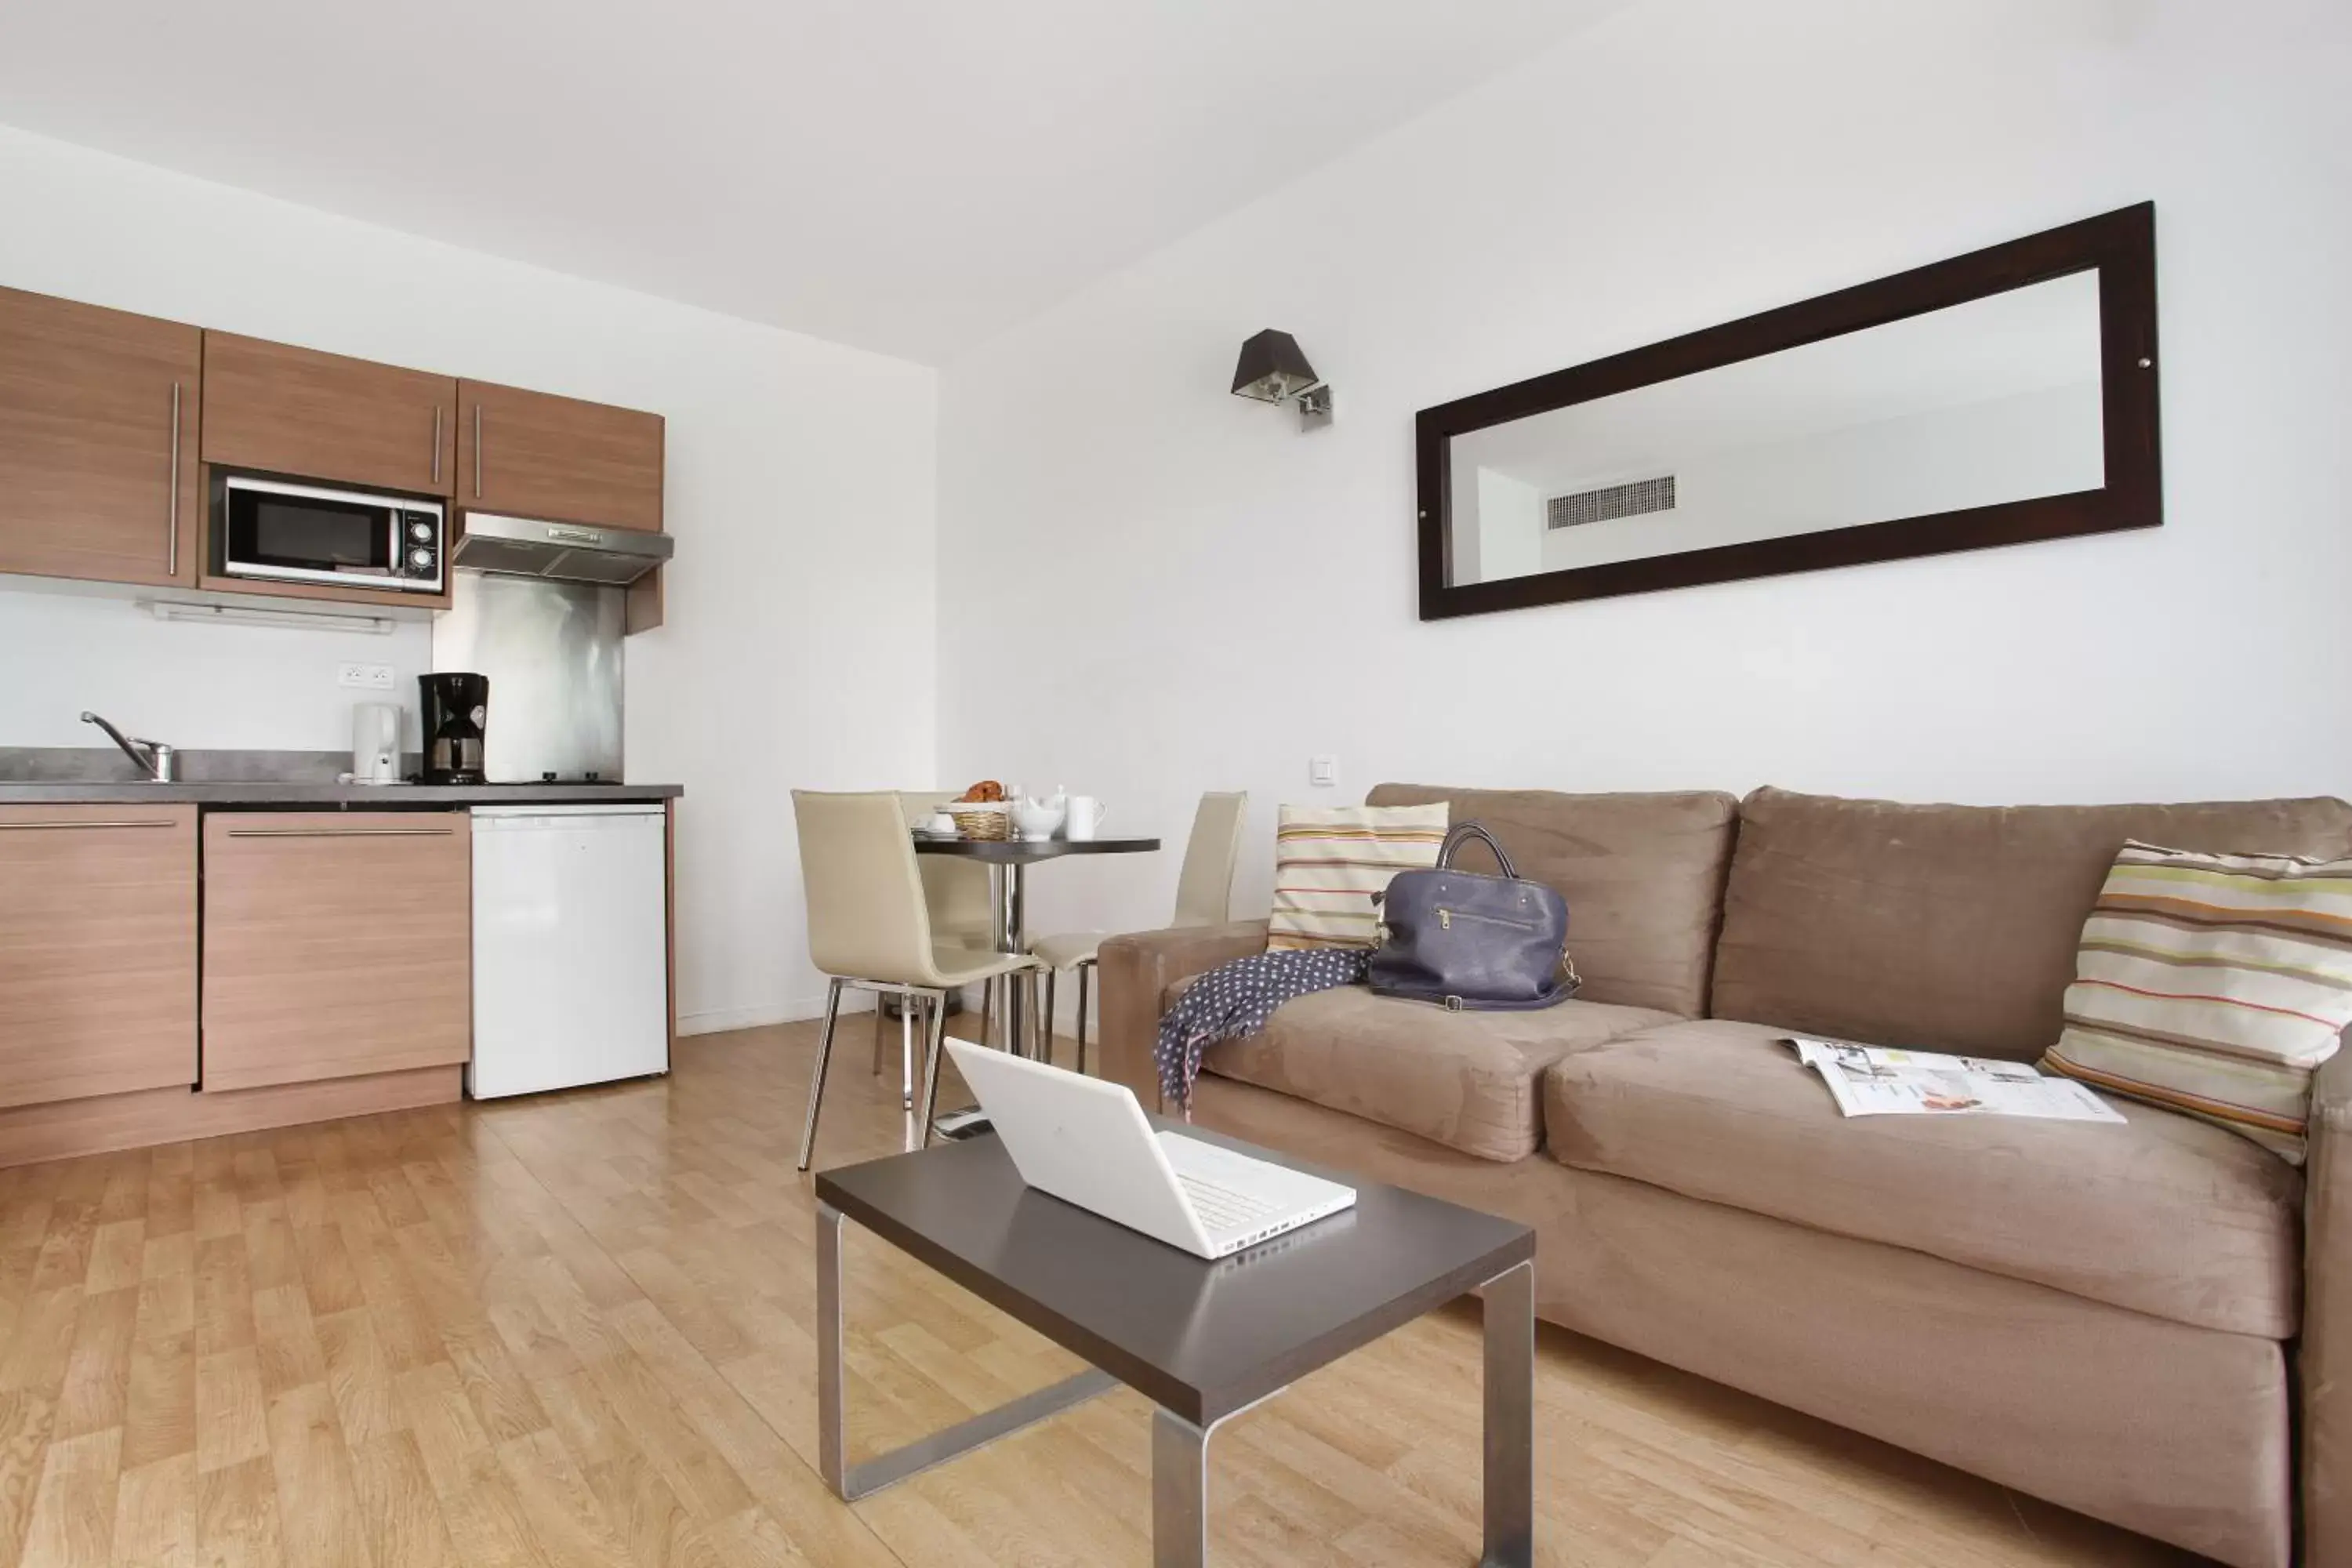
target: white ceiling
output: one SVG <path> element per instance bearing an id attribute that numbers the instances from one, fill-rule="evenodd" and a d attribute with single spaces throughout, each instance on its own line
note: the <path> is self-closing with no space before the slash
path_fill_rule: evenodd
<path id="1" fill-rule="evenodd" d="M 408 0 L 392 5 L 290 0 L 9 0 L 0 6 L 0 122 L 463 246 L 933 363 L 1523 58 L 1627 0 Z"/>

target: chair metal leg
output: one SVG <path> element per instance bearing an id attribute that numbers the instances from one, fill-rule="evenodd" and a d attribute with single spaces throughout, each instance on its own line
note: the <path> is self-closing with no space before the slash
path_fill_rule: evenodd
<path id="1" fill-rule="evenodd" d="M 919 1149 L 929 1147 L 935 1122 L 943 1051 L 945 999 L 942 992 L 934 998 L 934 1005 L 929 1013 L 923 1113 Z"/>
<path id="2" fill-rule="evenodd" d="M 1007 1048 L 1015 1055 L 1026 1057 L 1034 1052 L 1034 984 L 1033 972 L 1018 972 L 1006 975 L 1005 984 L 1008 1000 L 1007 1017 L 1008 1029 Z M 1013 1000 L 1018 994 L 1018 1003 Z"/>
<path id="3" fill-rule="evenodd" d="M 1055 1033 L 1055 1011 L 1056 1004 L 1057 972 L 1048 969 L 1043 972 L 1042 980 L 1044 1001 L 1040 1009 L 1042 1049 L 1039 1059 L 1049 1065 L 1053 1062 Z"/>
<path id="4" fill-rule="evenodd" d="M 995 1044 L 993 1023 L 995 1015 L 994 1003 L 997 987 L 996 980 L 991 979 L 982 982 L 982 1012 L 978 1043 L 984 1048 L 992 1047 Z"/>
<path id="5" fill-rule="evenodd" d="M 1077 993 L 1076 997 L 1076 1071 L 1083 1076 L 1087 1072 L 1088 1016 L 1090 984 L 1095 961 L 1089 958 L 1076 966 Z"/>
<path id="6" fill-rule="evenodd" d="M 830 981 L 825 1016 L 812 1079 L 803 1136 L 798 1161 L 798 1171 L 805 1173 L 810 1166 L 829 1058 L 837 1022 L 844 982 L 835 977 Z"/>
<path id="7" fill-rule="evenodd" d="M 878 1076 L 882 1073 L 885 1060 L 884 1045 L 886 1016 L 883 995 L 876 994 L 874 1001 L 872 1069 L 874 1075 Z"/>
<path id="8" fill-rule="evenodd" d="M 915 1018 L 917 1005 L 912 997 L 903 997 L 901 1005 L 902 1110 L 912 1110 L 914 1099 Z M 925 1008 L 932 1005 L 925 1003 Z"/>

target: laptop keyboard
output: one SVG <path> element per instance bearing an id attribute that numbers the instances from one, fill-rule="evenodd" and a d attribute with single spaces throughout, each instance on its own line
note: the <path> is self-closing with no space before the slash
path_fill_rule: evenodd
<path id="1" fill-rule="evenodd" d="M 1205 1228 L 1213 1232 L 1243 1228 L 1266 1220 L 1279 1212 L 1276 1205 L 1246 1193 L 1180 1173 L 1176 1178 Z"/>

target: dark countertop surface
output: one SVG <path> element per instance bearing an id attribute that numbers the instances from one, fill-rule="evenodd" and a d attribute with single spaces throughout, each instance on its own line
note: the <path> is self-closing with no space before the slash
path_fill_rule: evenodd
<path id="1" fill-rule="evenodd" d="M 169 783 L 53 781 L 0 781 L 0 805 L 63 804 L 196 804 L 207 805 L 312 805 L 383 807 L 554 804 L 638 804 L 679 798 L 684 787 L 677 784 L 500 784 L 454 786 L 413 784 L 367 785 L 327 782 L 192 781 Z"/>
<path id="2" fill-rule="evenodd" d="M 217 806 L 452 807 L 490 805 L 584 804 L 638 804 L 679 798 L 684 789 L 678 784 L 544 783 L 456 786 L 414 784 L 368 785 L 338 782 L 352 762 L 350 752 L 184 749 L 176 753 L 176 780 L 166 784 L 150 782 L 114 747 L 0 747 L 0 805 L 58 804 L 194 804 Z M 422 757 L 412 752 L 403 758 L 406 773 L 421 770 Z"/>

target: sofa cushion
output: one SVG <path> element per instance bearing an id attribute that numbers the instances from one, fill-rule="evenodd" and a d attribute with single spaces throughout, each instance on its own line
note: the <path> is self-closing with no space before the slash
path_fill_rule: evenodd
<path id="1" fill-rule="evenodd" d="M 1541 1079 L 1545 1068 L 1566 1051 L 1675 1019 L 1655 1010 L 1573 1001 L 1536 1012 L 1459 1012 L 1373 994 L 1361 986 L 1345 986 L 1286 1002 L 1258 1035 L 1211 1046 L 1202 1061 L 1205 1071 L 1281 1092 L 1433 1141 L 1464 1153 L 1496 1162 L 1521 1161 L 1541 1147 Z"/>
<path id="2" fill-rule="evenodd" d="M 2121 846 L 2131 838 L 2192 850 L 2336 858 L 2352 852 L 2352 805 L 2333 798 L 2206 804 L 2000 807 L 1910 805 L 1798 795 L 1767 787 L 1742 802 L 1708 1012 L 1716 1017 L 1771 1019 L 1792 1028 L 1861 1041 L 2032 1060 L 2057 1040 L 2084 923 Z"/>
<path id="3" fill-rule="evenodd" d="M 1379 900 L 1392 876 L 1436 864 L 1450 826 L 1443 803 L 1418 806 L 1316 806 L 1284 805 L 1279 808 L 1267 951 L 1372 947 L 1378 943 Z"/>
<path id="4" fill-rule="evenodd" d="M 1569 950 L 1584 982 L 1579 996 L 1584 1001 L 1656 1008 L 1690 1017 L 1704 1015 L 1725 872 L 1730 859 L 1738 803 L 1720 792 L 1572 795 L 1548 791 L 1488 791 L 1388 784 L 1373 789 L 1367 800 L 1377 806 L 1448 802 L 1453 823 L 1481 822 L 1496 834 L 1522 876 L 1552 886 L 1570 906 Z M 1473 870 L 1491 868 L 1484 850 L 1472 847 L 1463 863 Z"/>
<path id="5" fill-rule="evenodd" d="M 2352 860 L 2319 861 L 2285 857 L 2198 854 L 2132 843 L 2120 853 L 2083 933 L 2076 979 L 2063 998 L 2065 1030 L 2042 1066 L 2116 1092 L 2218 1122 L 2297 1164 L 2305 1159 L 2306 1114 L 2315 1071 L 2339 1050 L 2342 1032 L 2352 1024 Z"/>
<path id="6" fill-rule="evenodd" d="M 1832 1233 L 1897 1246 L 2186 1324 L 2284 1341 L 2298 1323 L 2301 1178 L 2295 1170 L 2219 1126 L 2147 1107 L 2126 1105 L 2124 1125 L 1985 1116 L 1842 1118 L 1819 1078 L 1798 1063 L 1780 1027 L 1714 1019 L 1664 1026 L 1563 1055 L 1546 1075 L 1546 1121 L 1551 1157 L 1580 1169 L 1600 1171 Z"/>

